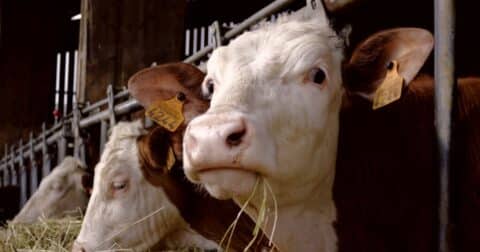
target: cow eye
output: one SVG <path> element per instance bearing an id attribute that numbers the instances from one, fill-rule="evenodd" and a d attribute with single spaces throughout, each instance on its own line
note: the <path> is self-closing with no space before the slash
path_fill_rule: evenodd
<path id="1" fill-rule="evenodd" d="M 309 72 L 308 79 L 309 81 L 314 83 L 316 84 L 323 85 L 325 81 L 326 77 L 326 75 L 324 71 L 322 69 L 318 68 L 314 68 Z"/>
<path id="2" fill-rule="evenodd" d="M 112 185 L 112 189 L 115 191 L 119 191 L 125 189 L 127 185 L 127 182 L 126 181 L 123 181 L 119 182 L 113 182 Z"/>
<path id="3" fill-rule="evenodd" d="M 215 87 L 213 79 L 208 78 L 204 83 L 203 88 L 202 86 L 202 91 L 204 98 L 210 100 L 214 92 Z"/>

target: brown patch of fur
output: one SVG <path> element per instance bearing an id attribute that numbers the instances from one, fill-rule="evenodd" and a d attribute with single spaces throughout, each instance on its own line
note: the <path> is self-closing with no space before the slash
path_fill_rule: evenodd
<path id="1" fill-rule="evenodd" d="M 375 111 L 371 110 L 371 103 L 359 97 L 347 97 L 350 106 L 345 106 L 340 115 L 340 130 L 334 196 L 338 211 L 337 229 L 339 237 L 339 251 L 362 251 L 391 252 L 416 251 L 420 252 L 436 250 L 437 231 L 438 181 L 437 148 L 434 121 L 434 89 L 433 79 L 428 76 L 419 76 L 405 89 L 401 99 L 385 107 Z M 480 223 L 480 152 L 480 79 L 467 78 L 459 80 L 458 93 L 453 116 L 452 149 L 452 169 L 453 203 L 452 208 L 457 236 L 455 237 L 459 251 L 478 251 Z"/>
<path id="2" fill-rule="evenodd" d="M 147 134 L 139 139 L 137 143 L 140 155 L 141 167 L 143 173 L 146 179 L 153 185 L 163 188 L 169 198 L 177 207 L 180 211 L 183 217 L 191 226 L 195 230 L 207 238 L 219 242 L 230 224 L 232 223 L 240 209 L 233 201 L 221 201 L 213 198 L 204 191 L 192 184 L 186 179 L 181 166 L 181 162 L 177 162 L 175 167 L 171 171 L 167 171 L 161 168 L 166 156 L 166 150 L 170 143 L 168 135 L 164 129 L 156 127 Z M 230 247 L 240 252 L 244 248 L 253 237 L 252 232 L 255 225 L 244 213 L 238 224 Z M 262 237 L 257 240 L 257 248 L 253 251 L 259 251 L 262 246 L 267 247 L 267 240 Z"/>

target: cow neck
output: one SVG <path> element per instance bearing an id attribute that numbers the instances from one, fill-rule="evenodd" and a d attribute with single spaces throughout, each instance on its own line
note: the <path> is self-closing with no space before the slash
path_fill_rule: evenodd
<path id="1" fill-rule="evenodd" d="M 238 206 L 232 201 L 222 200 L 218 200 L 208 195 L 208 193 L 192 184 L 186 179 L 182 169 L 182 163 L 178 161 L 170 173 L 164 176 L 155 186 L 160 187 L 164 190 L 168 197 L 178 208 L 181 215 L 190 226 L 194 230 L 209 240 L 220 241 L 228 227 L 233 221 L 239 210 Z M 251 232 L 254 227 L 254 223 L 246 216 L 242 216 L 238 224 L 233 241 L 230 247 L 238 252 L 244 249 L 252 238 Z M 267 240 L 263 237 L 259 237 L 255 244 L 259 247 L 267 247 Z"/>
<path id="2" fill-rule="evenodd" d="M 336 215 L 334 202 L 331 196 L 321 195 L 319 194 L 315 196 L 311 195 L 310 200 L 302 203 L 301 205 L 289 205 L 278 208 L 278 220 L 273 238 L 273 242 L 280 251 L 320 251 L 324 252 L 335 251 L 336 243 L 336 235 L 332 224 L 335 220 Z M 258 204 L 254 207 L 247 207 L 247 213 L 252 219 L 256 220 L 258 216 Z M 273 226 L 273 221 L 269 221 L 262 229 L 267 236 L 270 236 Z M 267 216 L 267 220 L 274 220 L 274 212 L 270 211 Z"/>
<path id="3" fill-rule="evenodd" d="M 278 203 L 278 220 L 274 234 L 273 241 L 278 250 L 282 252 L 294 251 L 331 252 L 336 251 L 337 238 L 333 224 L 336 219 L 336 210 L 333 198 L 333 184 L 334 180 L 338 137 L 338 119 L 334 119 L 335 125 L 331 125 L 332 130 L 325 135 L 326 137 L 324 143 L 330 148 L 319 148 L 312 161 L 310 166 L 322 167 L 323 174 L 320 179 L 311 180 L 313 183 L 298 185 L 293 184 L 288 186 L 290 188 L 301 188 L 300 191 L 291 191 L 289 195 L 305 195 L 289 201 L 280 199 Z M 258 215 L 260 190 L 257 189 L 256 196 L 252 202 L 253 207 L 247 207 L 246 212 L 252 219 L 256 220 Z M 271 220 L 262 229 L 267 236 L 270 236 L 273 227 L 274 211 L 269 211 L 266 219 Z M 269 208 L 273 209 L 273 205 Z M 261 188 L 261 183 L 258 188 Z M 240 206 L 239 201 L 236 201 Z"/>

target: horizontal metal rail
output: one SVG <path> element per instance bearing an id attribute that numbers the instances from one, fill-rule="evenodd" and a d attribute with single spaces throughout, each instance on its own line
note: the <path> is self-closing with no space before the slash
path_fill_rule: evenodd
<path id="1" fill-rule="evenodd" d="M 108 99 L 102 99 L 82 109 L 82 113 L 85 114 L 86 114 L 95 110 L 96 109 L 100 108 L 100 107 L 108 104 Z M 127 98 L 129 95 L 129 91 L 127 90 L 123 90 L 115 95 L 114 98 L 116 100 L 124 98 Z"/>
<path id="2" fill-rule="evenodd" d="M 226 33 L 222 38 L 222 41 L 226 41 L 231 39 L 239 35 L 247 29 L 257 23 L 262 19 L 267 17 L 272 14 L 285 7 L 296 0 L 277 0 L 257 12 L 239 24 L 234 28 Z M 206 56 L 206 55 L 214 50 L 214 45 L 210 45 L 206 47 L 194 54 L 184 60 L 185 63 L 193 63 L 197 61 Z"/>

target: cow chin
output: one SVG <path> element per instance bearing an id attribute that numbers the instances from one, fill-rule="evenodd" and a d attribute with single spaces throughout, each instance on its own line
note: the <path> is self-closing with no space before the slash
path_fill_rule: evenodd
<path id="1" fill-rule="evenodd" d="M 251 193 L 255 185 L 258 176 L 255 172 L 241 169 L 237 168 L 221 168 L 217 169 L 213 169 L 204 171 L 198 174 L 199 182 L 204 185 L 205 188 L 212 197 L 223 200 L 235 198 L 243 198 L 248 197 Z"/>

